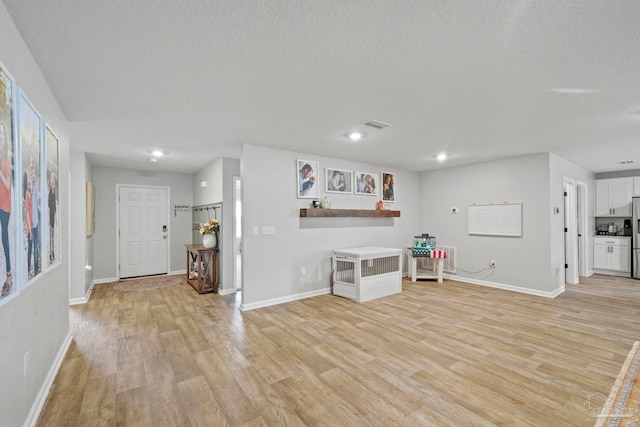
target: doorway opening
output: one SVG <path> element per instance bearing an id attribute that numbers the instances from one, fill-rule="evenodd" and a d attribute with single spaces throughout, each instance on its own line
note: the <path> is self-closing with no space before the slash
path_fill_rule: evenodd
<path id="1" fill-rule="evenodd" d="M 236 291 L 241 291 L 242 287 L 242 195 L 241 180 L 239 176 L 233 176 L 233 183 L 234 187 L 233 196 L 233 227 L 234 231 L 233 248 L 233 278 Z"/>

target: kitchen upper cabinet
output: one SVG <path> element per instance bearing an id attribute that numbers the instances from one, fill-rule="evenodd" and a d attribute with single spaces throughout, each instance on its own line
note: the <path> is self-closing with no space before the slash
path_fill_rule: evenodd
<path id="1" fill-rule="evenodd" d="M 633 195 L 636 196 L 640 196 L 640 177 L 633 177 Z"/>
<path id="2" fill-rule="evenodd" d="M 631 205 L 634 189 L 633 190 L 634 183 L 633 178 L 614 178 L 606 179 L 596 180 L 596 216 L 601 217 L 626 217 L 631 216 Z"/>

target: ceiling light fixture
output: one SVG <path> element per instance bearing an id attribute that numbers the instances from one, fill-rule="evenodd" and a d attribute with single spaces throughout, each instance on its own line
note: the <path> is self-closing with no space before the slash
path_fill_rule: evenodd
<path id="1" fill-rule="evenodd" d="M 162 157 L 164 155 L 163 151 L 159 150 L 153 150 L 151 154 L 155 157 Z"/>
<path id="2" fill-rule="evenodd" d="M 347 136 L 353 141 L 357 141 L 361 139 L 363 135 L 359 132 L 352 132 Z"/>
<path id="3" fill-rule="evenodd" d="M 551 91 L 550 92 L 561 94 L 572 95 L 583 95 L 592 94 L 595 92 L 593 89 L 581 88 L 553 88 L 549 90 Z"/>
<path id="4" fill-rule="evenodd" d="M 448 158 L 446 157 L 448 157 L 446 153 L 441 153 L 437 155 L 436 158 L 439 162 L 442 162 Z"/>

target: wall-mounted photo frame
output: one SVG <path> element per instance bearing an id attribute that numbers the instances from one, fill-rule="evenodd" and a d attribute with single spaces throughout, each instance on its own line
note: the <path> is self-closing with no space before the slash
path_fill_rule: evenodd
<path id="1" fill-rule="evenodd" d="M 355 194 L 363 195 L 378 196 L 377 173 L 363 172 L 354 171 L 354 184 Z"/>
<path id="2" fill-rule="evenodd" d="M 46 205 L 45 235 L 47 259 L 47 269 L 51 268 L 55 265 L 60 263 L 61 257 L 61 240 L 60 227 L 59 192 L 58 188 L 59 180 L 59 141 L 55 135 L 47 125 L 46 127 L 45 137 L 46 157 L 46 165 L 45 174 L 47 186 Z"/>
<path id="3" fill-rule="evenodd" d="M 18 107 L 19 139 L 21 166 L 21 192 L 20 196 L 22 200 L 22 278 L 23 286 L 27 286 L 42 273 L 42 219 L 43 205 L 42 188 L 43 178 L 42 174 L 43 156 L 43 122 L 40 115 L 24 93 L 20 91 Z"/>
<path id="4" fill-rule="evenodd" d="M 388 172 L 381 172 L 381 181 L 382 191 L 381 189 L 382 200 L 385 202 L 395 202 L 395 174 Z"/>
<path id="5" fill-rule="evenodd" d="M 352 187 L 352 171 L 349 171 L 337 169 L 326 168 L 326 172 L 325 179 L 326 186 L 325 191 L 331 193 L 353 194 Z"/>
<path id="6" fill-rule="evenodd" d="M 16 214 L 19 210 L 16 203 L 15 168 L 16 138 L 16 107 L 14 102 L 16 89 L 15 81 L 0 62 L 0 233 L 1 237 L 0 246 L 0 305 L 9 301 L 19 294 L 20 288 L 16 273 L 18 248 L 17 229 L 16 225 L 18 216 Z"/>
<path id="7" fill-rule="evenodd" d="M 297 197 L 300 198 L 319 199 L 319 185 L 320 187 L 319 178 L 319 164 L 317 161 L 301 160 L 297 160 Z"/>

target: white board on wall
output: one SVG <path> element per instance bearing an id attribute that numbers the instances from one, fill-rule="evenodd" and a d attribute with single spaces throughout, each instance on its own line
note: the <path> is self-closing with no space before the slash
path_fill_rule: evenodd
<path id="1" fill-rule="evenodd" d="M 522 202 L 505 202 L 503 203 L 474 203 L 469 205 L 468 216 L 468 235 L 486 235 L 501 236 L 518 237 L 522 236 Z"/>

